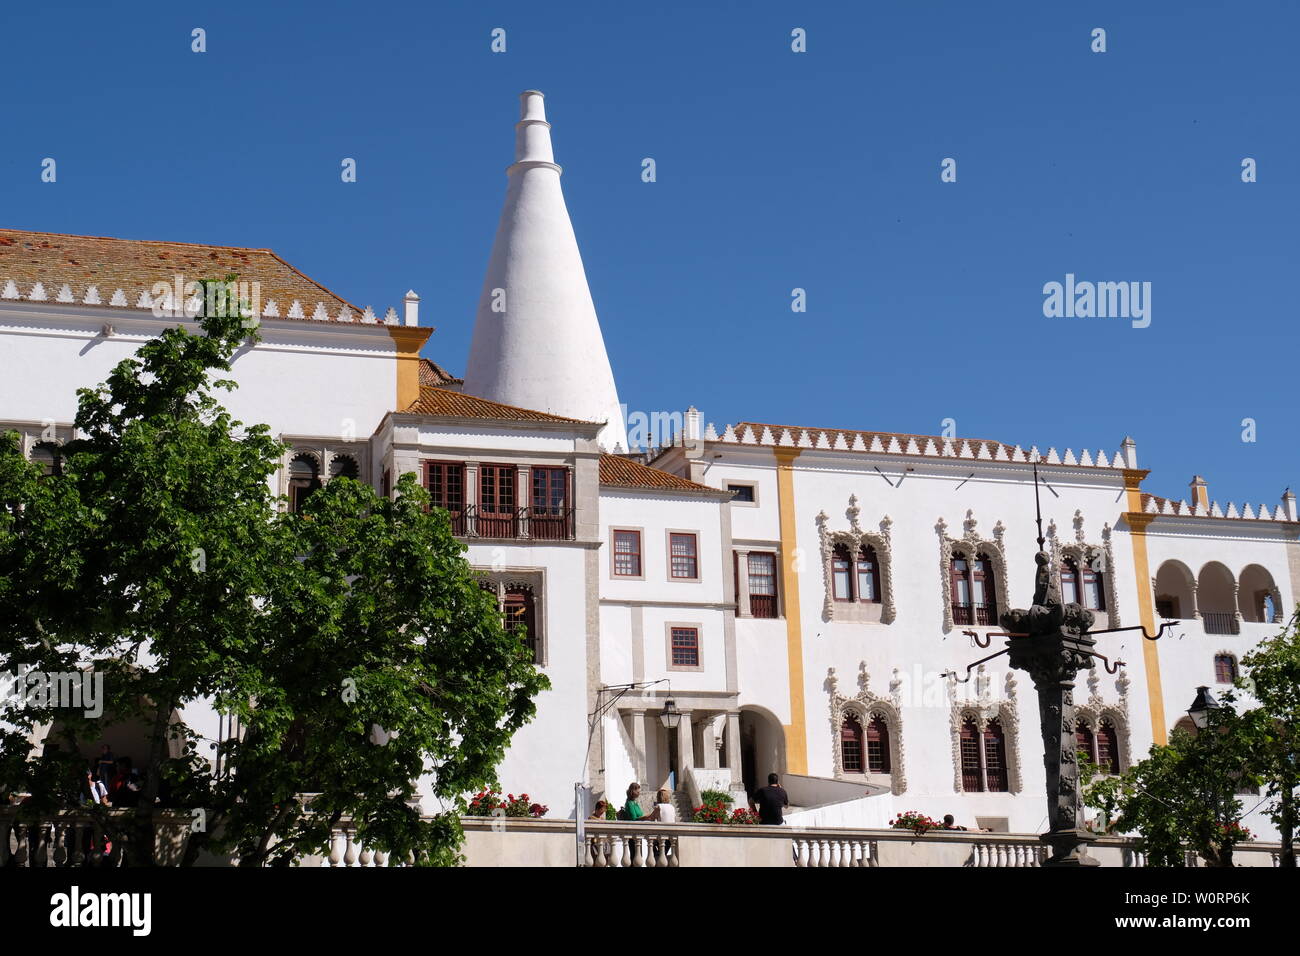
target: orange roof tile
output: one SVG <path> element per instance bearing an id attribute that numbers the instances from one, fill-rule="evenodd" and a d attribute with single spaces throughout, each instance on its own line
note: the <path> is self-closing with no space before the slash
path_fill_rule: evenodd
<path id="1" fill-rule="evenodd" d="M 95 286 L 105 305 L 116 290 L 122 289 L 133 307 L 140 292 L 161 281 L 172 283 L 177 274 L 187 280 L 222 279 L 235 272 L 241 281 L 258 282 L 262 307 L 274 299 L 281 318 L 286 318 L 295 300 L 309 318 L 319 302 L 324 304 L 332 322 L 345 307 L 354 312 L 357 320 L 363 311 L 299 271 L 270 250 L 150 240 L 134 240 L 5 229 L 0 229 L 0 281 L 13 279 L 25 297 L 36 283 L 42 283 L 51 302 L 64 284 L 71 287 L 75 302 L 81 302 L 89 286 Z"/>
<path id="2" fill-rule="evenodd" d="M 661 470 L 647 466 L 628 458 L 609 454 L 602 454 L 600 459 L 599 474 L 601 484 L 634 488 L 656 489 L 680 491 L 700 491 L 718 494 L 719 489 L 696 483 Z"/>
<path id="3" fill-rule="evenodd" d="M 420 358 L 419 382 L 420 386 L 431 386 L 436 387 L 451 384 L 463 384 L 463 379 L 454 377 L 435 362 L 426 358 Z"/>
<path id="4" fill-rule="evenodd" d="M 405 413 L 447 417 L 472 418 L 511 421 L 548 422 L 580 424 L 597 424 L 508 405 L 446 389 L 421 384 L 419 398 L 401 412 Z"/>

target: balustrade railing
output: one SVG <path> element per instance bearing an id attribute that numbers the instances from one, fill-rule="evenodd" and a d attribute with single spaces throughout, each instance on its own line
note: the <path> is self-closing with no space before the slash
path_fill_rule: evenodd
<path id="1" fill-rule="evenodd" d="M 622 830 L 588 835 L 582 866 L 587 867 L 601 868 L 614 867 L 649 867 L 660 868 L 680 866 L 677 837 L 669 835 Z"/>
<path id="2" fill-rule="evenodd" d="M 123 863 L 123 847 L 121 841 L 113 842 L 107 840 L 101 826 L 91 815 L 65 812 L 48 819 L 35 822 L 18 822 L 13 815 L 7 814 L 0 818 L 0 869 L 11 867 L 24 868 L 118 867 Z"/>
<path id="3" fill-rule="evenodd" d="M 833 837 L 822 839 L 796 836 L 792 841 L 794 865 L 799 868 L 844 867 L 875 867 L 879 865 L 877 846 L 874 840 L 862 838 Z"/>
<path id="4" fill-rule="evenodd" d="M 972 853 L 967 865 L 976 868 L 1010 868 L 1039 867 L 1048 855 L 1048 848 L 1040 844 L 1004 842 L 975 842 L 972 847 Z"/>

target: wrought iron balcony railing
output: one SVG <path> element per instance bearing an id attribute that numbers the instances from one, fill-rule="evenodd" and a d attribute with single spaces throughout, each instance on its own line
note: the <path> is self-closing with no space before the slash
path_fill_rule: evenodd
<path id="1" fill-rule="evenodd" d="M 459 537 L 543 540 L 572 540 L 575 536 L 574 508 L 539 508 L 522 507 L 508 511 L 484 512 L 471 505 L 463 508 L 448 511 L 453 534 Z"/>
<path id="2" fill-rule="evenodd" d="M 1239 623 L 1235 614 L 1231 612 L 1203 611 L 1202 615 L 1204 631 L 1208 634 L 1233 635 L 1240 633 Z"/>

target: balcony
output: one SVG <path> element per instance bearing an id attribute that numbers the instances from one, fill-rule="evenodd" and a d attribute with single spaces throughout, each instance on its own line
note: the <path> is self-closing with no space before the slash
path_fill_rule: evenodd
<path id="1" fill-rule="evenodd" d="M 538 509 L 522 507 L 510 512 L 480 513 L 476 506 L 471 505 L 462 509 L 448 512 L 452 531 L 456 537 L 555 541 L 573 540 L 575 536 L 574 509 Z"/>
<path id="2" fill-rule="evenodd" d="M 1236 614 L 1232 612 L 1204 611 L 1202 615 L 1203 628 L 1206 634 L 1227 635 L 1235 635 L 1240 633 L 1240 626 Z"/>
<path id="3" fill-rule="evenodd" d="M 975 603 L 973 604 L 954 604 L 952 610 L 954 624 L 968 626 L 997 626 L 997 612 L 996 605 L 990 604 Z"/>

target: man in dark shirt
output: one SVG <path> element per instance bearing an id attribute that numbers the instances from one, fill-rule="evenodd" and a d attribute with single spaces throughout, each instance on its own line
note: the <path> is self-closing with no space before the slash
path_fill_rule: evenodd
<path id="1" fill-rule="evenodd" d="M 790 806 L 786 791 L 779 784 L 779 776 L 775 773 L 769 773 L 768 778 L 768 785 L 757 790 L 750 801 L 750 808 L 758 811 L 761 825 L 783 825 L 783 808 Z"/>

